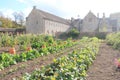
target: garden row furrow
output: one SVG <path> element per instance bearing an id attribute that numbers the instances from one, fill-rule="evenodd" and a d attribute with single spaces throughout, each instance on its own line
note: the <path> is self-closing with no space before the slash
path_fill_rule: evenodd
<path id="1" fill-rule="evenodd" d="M 12 65 L 17 64 L 20 62 L 23 62 L 34 59 L 35 58 L 41 57 L 42 56 L 46 56 L 46 55 L 55 53 L 60 51 L 64 49 L 72 46 L 78 43 L 78 42 L 70 40 L 72 39 L 65 40 L 67 41 L 56 40 L 52 37 L 46 36 L 38 36 L 33 38 L 28 38 L 29 40 L 28 39 L 29 44 L 31 41 L 34 43 L 31 43 L 31 49 L 30 47 L 26 50 L 28 51 L 25 51 L 19 54 L 15 54 L 15 50 L 11 51 L 9 52 L 11 53 L 4 53 L 0 54 L 0 70 L 4 70 L 3 69 Z M 18 42 L 22 44 L 23 47 L 23 43 L 28 43 L 23 41 L 20 42 Z M 27 37 L 26 36 L 22 36 L 23 39 Z M 36 38 L 37 38 L 37 40 L 35 39 L 36 40 L 30 40 Z M 21 38 L 20 36 L 18 39 Z M 2 41 L 4 41 L 3 39 Z"/>
<path id="2" fill-rule="evenodd" d="M 52 63 L 54 58 L 58 58 L 58 57 L 67 55 L 69 53 L 75 49 L 79 48 L 82 46 L 79 44 L 75 45 L 73 47 L 67 48 L 58 53 L 54 54 L 49 54 L 49 55 L 34 59 L 27 62 L 22 62 L 18 64 L 12 66 L 6 69 L 1 72 L 0 73 L 0 78 L 4 80 L 6 79 L 7 80 L 9 76 L 9 79 L 11 80 L 13 77 L 23 75 L 20 73 L 25 73 L 26 71 L 29 72 L 33 71 L 35 68 L 39 67 L 40 69 L 40 65 L 41 66 L 45 65 L 44 66 L 49 64 Z M 14 76 L 11 75 L 15 74 L 14 75 Z M 32 65 L 32 69 L 31 67 Z"/>
<path id="3" fill-rule="evenodd" d="M 68 54 L 68 56 L 64 56 L 57 59 L 54 59 L 54 62 L 46 66 L 43 66 L 40 70 L 39 68 L 32 72 L 31 74 L 27 73 L 21 78 L 17 79 L 14 78 L 14 80 L 39 80 L 37 79 L 42 80 L 85 80 L 86 75 L 86 71 L 88 68 L 92 63 L 95 58 L 96 54 L 98 53 L 99 47 L 98 40 L 95 38 L 91 39 L 90 39 L 87 44 L 88 45 L 83 48 L 79 49 L 75 49 L 72 53 Z M 96 39 L 97 41 L 96 43 Z"/>

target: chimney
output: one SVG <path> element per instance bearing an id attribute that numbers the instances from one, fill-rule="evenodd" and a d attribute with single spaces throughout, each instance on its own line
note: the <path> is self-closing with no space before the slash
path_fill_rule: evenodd
<path id="1" fill-rule="evenodd" d="M 74 20 L 73 16 L 72 18 L 71 16 L 71 22 L 75 21 Z"/>
<path id="2" fill-rule="evenodd" d="M 103 18 L 105 18 L 105 13 L 103 13 Z"/>
<path id="3" fill-rule="evenodd" d="M 99 18 L 99 13 L 97 13 L 97 18 Z"/>
<path id="4" fill-rule="evenodd" d="M 33 6 L 33 9 L 36 9 L 36 6 Z"/>

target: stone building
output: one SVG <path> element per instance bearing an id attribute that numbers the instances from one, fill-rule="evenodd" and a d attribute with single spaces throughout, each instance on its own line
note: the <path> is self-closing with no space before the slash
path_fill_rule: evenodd
<path id="1" fill-rule="evenodd" d="M 75 28 L 79 29 L 80 32 L 116 32 L 120 31 L 120 13 L 118 14 L 111 14 L 110 17 L 106 18 L 105 15 L 105 13 L 103 13 L 103 17 L 101 18 L 99 18 L 99 14 L 98 13 L 96 17 L 90 10 L 87 15 L 82 19 L 71 19 L 71 27 L 75 27 Z"/>
<path id="2" fill-rule="evenodd" d="M 46 12 L 38 9 L 37 10 L 35 6 L 34 6 L 31 12 L 26 19 L 26 33 L 41 34 L 45 34 L 54 35 L 58 32 L 65 32 L 69 29 L 70 25 L 70 23 L 68 22 L 69 21 L 62 18 Z"/>
<path id="3" fill-rule="evenodd" d="M 112 27 L 110 23 L 111 19 L 110 21 L 110 18 L 106 18 L 105 15 L 105 13 L 103 13 L 103 17 L 101 18 L 97 17 L 98 19 L 98 23 L 99 21 L 98 26 L 98 31 L 101 32 L 112 32 Z"/>
<path id="4" fill-rule="evenodd" d="M 111 22 L 112 28 L 114 31 L 120 31 L 120 13 L 114 13 L 110 15 Z"/>
<path id="5" fill-rule="evenodd" d="M 81 32 L 93 32 L 97 30 L 98 26 L 98 19 L 90 10 L 89 13 L 84 17 L 81 29 Z"/>
<path id="6" fill-rule="evenodd" d="M 26 19 L 26 33 L 41 34 L 45 34 L 54 35 L 59 32 L 64 32 L 68 31 L 72 28 L 76 28 L 77 29 L 81 32 L 115 32 L 120 31 L 120 13 L 111 14 L 110 17 L 106 18 L 105 15 L 105 13 L 103 13 L 103 17 L 101 18 L 99 18 L 99 14 L 98 13 L 96 17 L 90 10 L 88 13 L 83 19 L 78 18 L 78 19 L 71 18 L 71 20 L 67 20 L 62 18 L 49 13 L 38 9 L 37 10 L 35 6 L 34 6 L 31 12 Z"/>

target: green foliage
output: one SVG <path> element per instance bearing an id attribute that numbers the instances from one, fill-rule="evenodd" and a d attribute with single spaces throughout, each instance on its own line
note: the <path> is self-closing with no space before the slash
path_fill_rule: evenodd
<path id="1" fill-rule="evenodd" d="M 13 35 L 9 36 L 9 34 L 1 34 L 0 37 L 1 35 L 0 42 L 1 45 L 0 46 L 3 47 L 8 47 L 8 46 L 12 47 L 16 44 L 15 41 L 16 43 L 14 36 Z"/>
<path id="2" fill-rule="evenodd" d="M 107 34 L 108 33 L 102 32 L 97 32 L 96 34 L 95 32 L 95 37 L 96 37 L 100 39 L 105 39 Z"/>
<path id="3" fill-rule="evenodd" d="M 119 49 L 120 49 L 120 32 L 116 33 L 112 33 L 107 35 L 106 40 L 108 45 L 112 45 L 114 47 L 112 48 Z"/>
<path id="4" fill-rule="evenodd" d="M 0 21 L 2 22 L 2 26 L 1 24 L 0 27 L 7 28 L 13 28 L 24 27 L 20 25 L 10 19 L 11 18 L 0 17 Z"/>
<path id="5" fill-rule="evenodd" d="M 31 34 L 25 35 L 14 36 L 10 36 L 7 34 L 2 34 L 1 38 L 0 39 L 2 46 L 3 47 L 14 45 L 18 45 L 21 49 L 22 50 L 23 50 L 25 51 L 19 54 L 16 54 L 12 55 L 8 53 L 1 53 L 0 56 L 0 69 L 4 69 L 4 67 L 7 67 L 13 64 L 24 61 L 30 60 L 41 56 L 48 55 L 48 54 L 57 52 L 68 47 L 72 46 L 79 43 L 77 42 L 79 41 L 72 41 L 72 39 L 66 40 L 67 41 L 55 40 L 52 36 L 38 35 L 29 35 Z M 26 48 L 27 46 L 31 46 L 32 48 L 32 50 L 27 51 Z"/>
<path id="6" fill-rule="evenodd" d="M 80 33 L 79 32 L 77 29 L 74 28 L 70 30 L 67 34 L 69 37 L 76 38 L 78 37 Z"/>
<path id="7" fill-rule="evenodd" d="M 0 21 L 2 22 L 1 28 L 2 27 L 6 28 L 7 27 L 11 28 L 12 26 L 12 20 L 8 18 L 0 17 Z"/>
<path id="8" fill-rule="evenodd" d="M 92 63 L 95 58 L 95 57 L 98 52 L 99 45 L 98 44 L 98 40 L 97 38 L 93 38 L 89 40 L 87 41 L 89 41 L 86 47 L 81 49 L 77 49 L 75 50 L 67 56 L 64 56 L 60 58 L 56 59 L 53 60 L 55 61 L 51 64 L 44 67 L 41 68 L 43 69 L 37 70 L 36 70 L 30 74 L 26 73 L 22 78 L 22 80 L 34 80 L 32 79 L 36 80 L 40 79 L 41 80 L 85 80 L 86 75 L 86 71 Z M 86 40 L 85 41 L 86 43 Z"/>

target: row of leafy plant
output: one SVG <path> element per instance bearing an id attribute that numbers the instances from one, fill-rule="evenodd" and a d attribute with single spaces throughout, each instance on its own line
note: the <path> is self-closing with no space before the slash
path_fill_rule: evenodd
<path id="1" fill-rule="evenodd" d="M 50 46 L 59 47 L 59 45 L 65 44 L 69 45 L 71 44 L 69 44 L 71 40 L 69 38 L 66 42 L 65 40 L 63 44 L 63 41 L 61 40 L 57 40 L 53 37 L 52 36 L 40 35 L 27 34 L 15 35 L 4 34 L 0 34 L 1 38 L 0 36 L 0 47 L 15 47 L 16 45 L 19 46 L 20 50 L 25 50 L 29 47 L 36 48 L 34 49 L 44 48 Z M 50 51 L 50 47 L 49 48 Z M 39 51 L 41 51 L 40 49 Z"/>
<path id="2" fill-rule="evenodd" d="M 30 44 L 35 42 L 35 41 L 39 42 L 37 41 L 45 41 L 43 40 L 47 41 L 45 40 L 50 39 L 54 38 L 51 36 L 40 35 L 26 34 L 24 34 L 12 35 L 5 33 L 7 34 L 0 34 L 0 47 L 12 47 L 16 45 L 22 46 L 21 45 L 27 46 L 30 45 Z"/>
<path id="3" fill-rule="evenodd" d="M 87 43 L 84 46 L 84 48 L 74 50 L 74 51 L 67 56 L 64 56 L 60 58 L 56 59 L 53 60 L 55 61 L 51 64 L 44 67 L 43 65 L 42 69 L 37 69 L 30 74 L 28 73 L 27 73 L 19 80 L 85 80 L 86 74 L 86 72 L 89 67 L 92 63 L 95 58 L 96 54 L 98 53 L 99 47 L 98 39 L 96 38 L 85 38 L 81 40 L 84 42 L 82 43 Z M 18 80 L 20 79 L 16 79 L 14 80 Z"/>
<path id="4" fill-rule="evenodd" d="M 46 55 L 58 52 L 59 51 L 68 47 L 70 47 L 74 45 L 78 44 L 78 41 L 74 41 L 71 39 L 69 39 L 65 41 L 59 40 L 55 40 L 51 37 L 47 36 L 46 38 L 45 36 L 46 39 L 43 38 L 45 37 L 41 37 L 33 40 L 35 42 L 31 43 L 31 45 L 32 49 L 28 51 L 20 53 L 21 54 L 14 54 L 4 53 L 0 54 L 0 68 L 1 70 L 4 69 L 4 68 L 14 64 L 17 64 L 19 62 L 30 60 L 34 58 L 35 58 Z M 41 40 L 43 39 L 44 41 Z M 47 39 L 48 38 L 50 39 Z"/>
<path id="5" fill-rule="evenodd" d="M 118 49 L 120 49 L 120 32 L 116 33 L 111 33 L 107 35 L 106 40 L 107 44 L 113 46 L 113 48 Z"/>

